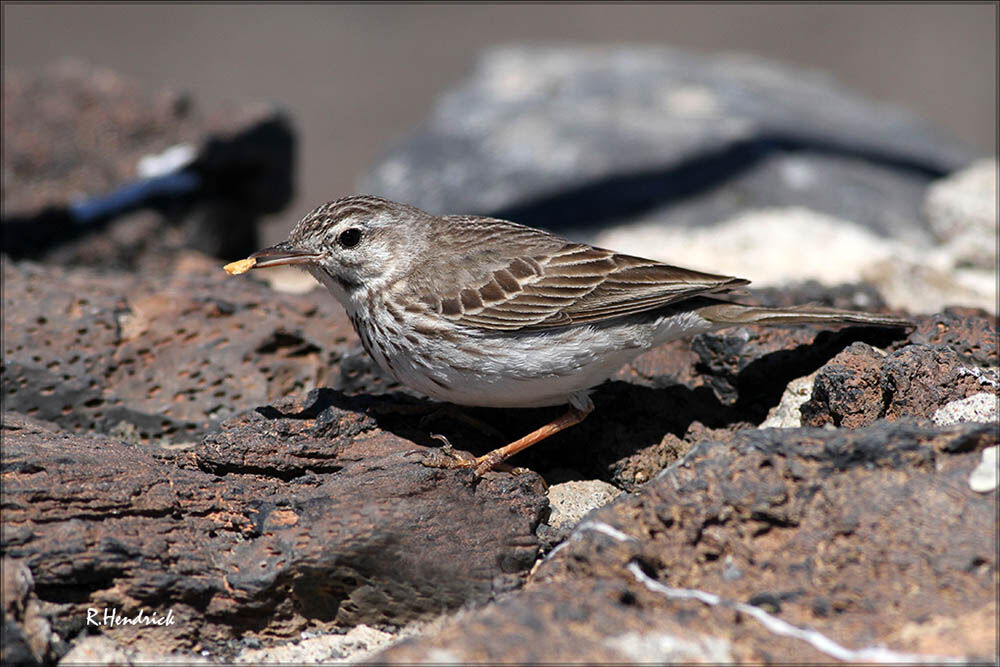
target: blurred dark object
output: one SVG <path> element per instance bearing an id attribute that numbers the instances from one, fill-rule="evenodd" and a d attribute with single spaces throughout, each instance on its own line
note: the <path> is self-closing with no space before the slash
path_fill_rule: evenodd
<path id="1" fill-rule="evenodd" d="M 22 215 L 4 215 L 2 227 L 2 251 L 14 257 L 36 257 L 48 250 L 104 228 L 111 220 L 140 209 L 153 209 L 168 219 L 184 222 L 186 246 L 219 257 L 247 255 L 258 247 L 257 223 L 261 215 L 279 211 L 291 200 L 295 134 L 284 117 L 276 115 L 260 121 L 232 137 L 211 137 L 198 157 L 189 163 L 166 173 L 130 183 L 107 195 L 64 205 L 50 206 L 37 213 Z"/>
<path id="2" fill-rule="evenodd" d="M 162 260 L 181 248 L 192 248 L 216 257 L 242 257 L 258 247 L 257 228 L 261 216 L 278 212 L 292 200 L 296 137 L 288 118 L 271 108 L 257 106 L 226 110 L 211 122 L 198 117 L 189 98 L 166 91 L 151 99 L 113 73 L 70 62 L 33 74 L 4 72 L 4 166 L 2 251 L 10 255 L 60 263 L 131 269 Z"/>

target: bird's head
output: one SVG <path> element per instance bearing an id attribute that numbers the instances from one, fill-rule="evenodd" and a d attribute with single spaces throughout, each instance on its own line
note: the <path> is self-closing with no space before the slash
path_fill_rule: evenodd
<path id="1" fill-rule="evenodd" d="M 248 259 L 253 261 L 252 268 L 258 269 L 284 265 L 298 265 L 308 270 L 334 293 L 341 302 L 345 303 L 360 290 L 370 290 L 393 281 L 406 272 L 411 258 L 418 253 L 422 240 L 420 228 L 431 217 L 417 208 L 372 196 L 351 196 L 321 205 L 306 215 L 291 232 L 288 240 L 252 254 Z"/>

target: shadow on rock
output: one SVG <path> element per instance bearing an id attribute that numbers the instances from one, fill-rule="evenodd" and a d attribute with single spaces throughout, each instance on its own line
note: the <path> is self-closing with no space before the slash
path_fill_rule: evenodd
<path id="1" fill-rule="evenodd" d="M 629 489 L 682 455 L 691 443 L 711 433 L 717 437 L 759 424 L 779 401 L 790 380 L 815 372 L 849 344 L 858 340 L 882 347 L 900 337 L 900 331 L 847 326 L 838 331 L 753 329 L 752 336 L 741 330 L 697 337 L 693 346 L 699 357 L 695 379 L 681 384 L 675 375 L 646 375 L 647 386 L 612 380 L 594 391 L 595 412 L 583 422 L 538 444 L 510 461 L 538 472 L 550 482 L 599 478 Z M 278 407 L 259 408 L 258 413 L 271 419 L 285 417 L 315 420 L 311 433 L 318 437 L 346 435 L 343 411 L 355 413 L 369 425 L 424 447 L 440 447 L 431 434 L 441 434 L 456 447 L 478 455 L 515 440 L 559 416 L 565 408 L 499 409 L 450 406 L 398 393 L 375 396 L 349 396 L 337 391 L 322 389 L 311 393 L 298 413 L 284 412 Z M 797 341 L 802 343 L 788 349 L 781 347 Z"/>
<path id="2" fill-rule="evenodd" d="M 947 175 L 952 167 L 880 149 L 817 137 L 772 132 L 719 147 L 711 147 L 674 165 L 613 175 L 564 189 L 556 193 L 508 206 L 490 213 L 494 217 L 548 229 L 600 229 L 620 220 L 637 218 L 651 210 L 709 193 L 759 168 L 762 163 L 780 154 L 808 154 L 849 161 L 893 172 L 902 172 L 929 182 Z"/>

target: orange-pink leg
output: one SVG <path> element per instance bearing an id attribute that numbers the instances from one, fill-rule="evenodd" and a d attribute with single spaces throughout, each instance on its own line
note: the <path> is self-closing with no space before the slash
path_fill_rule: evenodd
<path id="1" fill-rule="evenodd" d="M 593 405 L 589 402 L 583 409 L 572 406 L 565 414 L 519 439 L 479 457 L 474 457 L 457 452 L 448 445 L 444 452 L 449 458 L 433 458 L 425 459 L 424 464 L 432 467 L 453 468 L 474 468 L 476 476 L 480 477 L 487 472 L 493 469 L 510 457 L 551 436 L 584 420 L 593 411 Z"/>

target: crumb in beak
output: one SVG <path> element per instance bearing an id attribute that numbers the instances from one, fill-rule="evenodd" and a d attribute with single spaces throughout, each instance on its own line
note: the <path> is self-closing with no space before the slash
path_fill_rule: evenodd
<path id="1" fill-rule="evenodd" d="M 256 262 L 255 258 L 251 257 L 246 259 L 239 260 L 228 264 L 223 267 L 226 272 L 230 275 L 237 275 L 245 273 L 255 266 Z"/>

